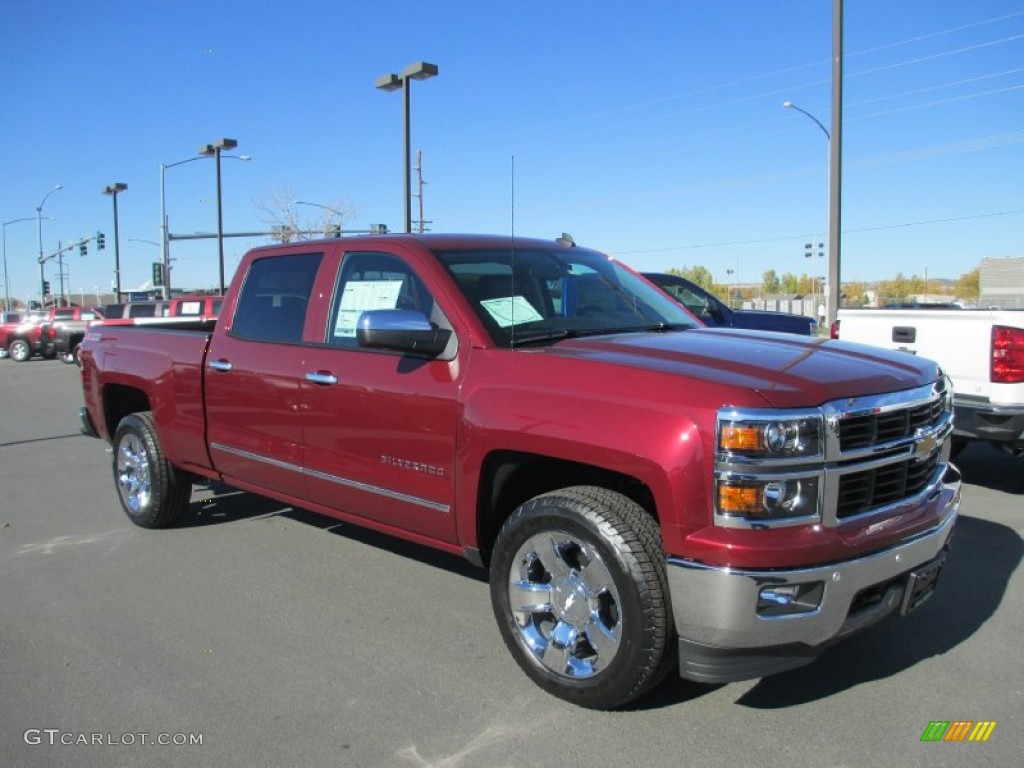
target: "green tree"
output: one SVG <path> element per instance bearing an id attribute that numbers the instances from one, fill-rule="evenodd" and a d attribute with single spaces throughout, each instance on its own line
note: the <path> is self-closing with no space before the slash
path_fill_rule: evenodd
<path id="1" fill-rule="evenodd" d="M 762 286 L 764 294 L 776 294 L 780 292 L 781 281 L 774 269 L 769 269 L 762 274 Z"/>
<path id="2" fill-rule="evenodd" d="M 954 285 L 954 290 L 957 298 L 969 300 L 977 300 L 980 296 L 980 267 L 975 269 L 961 275 Z"/>
<path id="3" fill-rule="evenodd" d="M 685 278 L 710 292 L 714 292 L 715 281 L 711 272 L 706 268 L 702 266 L 693 266 L 695 267 L 671 268 L 666 272 Z"/>

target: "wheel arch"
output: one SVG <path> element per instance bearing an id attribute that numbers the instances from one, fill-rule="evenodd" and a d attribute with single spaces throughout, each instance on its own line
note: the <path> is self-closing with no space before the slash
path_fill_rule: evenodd
<path id="1" fill-rule="evenodd" d="M 635 502 L 657 521 L 659 520 L 654 494 L 648 486 L 638 478 L 608 468 L 540 454 L 507 450 L 495 450 L 484 459 L 479 478 L 476 507 L 477 549 L 482 566 L 488 565 L 495 540 L 505 520 L 523 503 L 543 493 L 573 486 L 595 486 L 618 492 Z"/>
<path id="2" fill-rule="evenodd" d="M 118 384 L 108 384 L 103 391 L 103 413 L 108 435 L 113 438 L 119 424 L 124 417 L 133 413 L 149 411 L 151 407 L 148 395 L 142 390 L 136 387 Z"/>

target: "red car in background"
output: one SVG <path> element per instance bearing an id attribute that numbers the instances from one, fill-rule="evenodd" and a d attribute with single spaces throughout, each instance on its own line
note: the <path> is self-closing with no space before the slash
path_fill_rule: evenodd
<path id="1" fill-rule="evenodd" d="M 46 342 L 41 333 L 41 323 L 44 317 L 43 313 L 32 311 L 24 313 L 5 312 L 0 327 L 0 357 L 10 356 L 16 362 L 25 362 L 35 355 L 51 358 L 56 354 L 53 345 Z"/>

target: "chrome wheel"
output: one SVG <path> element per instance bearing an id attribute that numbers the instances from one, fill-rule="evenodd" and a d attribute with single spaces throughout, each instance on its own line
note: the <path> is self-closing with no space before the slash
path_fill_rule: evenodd
<path id="1" fill-rule="evenodd" d="M 622 631 L 619 593 L 608 568 L 595 546 L 565 531 L 547 531 L 530 537 L 517 551 L 508 578 L 509 604 L 518 628 L 518 637 L 537 663 L 558 675 L 573 679 L 588 678 L 605 669 L 615 657 L 619 649 Z"/>
<path id="2" fill-rule="evenodd" d="M 116 462 L 116 473 L 118 489 L 124 505 L 130 514 L 139 514 L 150 506 L 152 495 L 151 471 L 149 457 L 142 440 L 137 434 L 129 433 L 124 435 L 118 446 Z"/>
<path id="3" fill-rule="evenodd" d="M 24 362 L 29 360 L 32 355 L 31 348 L 26 341 L 19 339 L 11 343 L 9 349 L 9 354 L 12 360 L 19 362 Z"/>

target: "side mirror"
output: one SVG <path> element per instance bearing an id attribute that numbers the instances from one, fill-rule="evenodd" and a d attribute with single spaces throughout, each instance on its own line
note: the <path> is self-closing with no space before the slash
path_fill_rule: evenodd
<path id="1" fill-rule="evenodd" d="M 435 357 L 442 353 L 447 346 L 451 336 L 452 330 L 435 328 L 423 313 L 418 311 L 397 309 L 365 310 L 360 316 L 357 324 L 356 335 L 358 345 L 362 347 L 383 349 Z"/>

